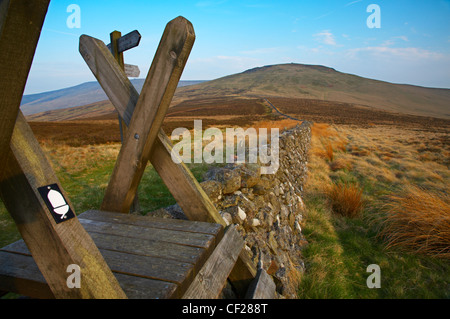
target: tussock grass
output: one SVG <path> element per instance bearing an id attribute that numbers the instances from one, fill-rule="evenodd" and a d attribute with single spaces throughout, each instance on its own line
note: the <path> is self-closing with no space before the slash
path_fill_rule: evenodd
<path id="1" fill-rule="evenodd" d="M 309 172 L 305 190 L 305 204 L 307 208 L 302 227 L 308 246 L 302 252 L 305 258 L 306 270 L 300 283 L 299 298 L 450 298 L 448 287 L 449 264 L 446 255 L 450 246 L 447 231 L 449 208 L 448 200 L 450 175 L 448 158 L 444 156 L 445 152 L 430 147 L 417 151 L 420 147 L 440 144 L 442 150 L 448 150 L 446 133 L 426 131 L 374 125 L 369 127 L 319 125 L 313 128 L 312 144 L 308 168 Z M 366 285 L 366 267 L 371 264 L 378 264 L 382 269 L 382 289 L 369 289 Z M 342 207 L 358 207 L 362 200 L 362 206 L 355 218 Z M 334 161 L 329 161 L 326 152 L 328 142 L 333 148 Z M 409 191 L 403 185 L 420 185 L 421 193 Z M 406 246 L 400 246 L 400 238 L 405 242 Z M 387 216 L 388 210 L 392 212 L 389 220 Z M 399 237 L 398 241 L 388 242 Z M 425 155 L 429 160 L 423 161 Z M 438 251 L 440 258 L 436 258 Z M 410 213 L 412 207 L 416 208 Z"/>
<path id="2" fill-rule="evenodd" d="M 312 135 L 317 137 L 324 138 L 334 137 L 338 136 L 338 134 L 334 129 L 333 131 L 331 127 L 329 124 L 325 123 L 314 123 L 311 128 L 311 131 Z"/>
<path id="3" fill-rule="evenodd" d="M 326 145 L 325 150 L 326 157 L 328 160 L 328 161 L 332 162 L 334 159 L 334 151 L 332 146 L 330 142 L 329 141 Z"/>
<path id="4" fill-rule="evenodd" d="M 331 171 L 335 172 L 339 170 L 344 170 L 342 169 L 351 170 L 352 168 L 352 164 L 350 160 L 342 158 L 338 158 L 333 161 L 329 163 L 329 168 L 330 166 Z"/>
<path id="5" fill-rule="evenodd" d="M 363 190 L 356 185 L 345 183 L 333 183 L 327 190 L 327 194 L 330 201 L 331 207 L 333 212 L 339 215 L 351 218 L 355 218 L 359 216 L 360 213 L 363 208 Z"/>
<path id="6" fill-rule="evenodd" d="M 450 259 L 450 197 L 447 193 L 435 192 L 431 191 L 415 186 L 407 185 L 397 194 L 388 195 L 384 208 L 386 212 L 383 217 L 382 226 L 379 236 L 383 238 L 388 248 L 395 247 L 404 250 L 446 259 Z"/>

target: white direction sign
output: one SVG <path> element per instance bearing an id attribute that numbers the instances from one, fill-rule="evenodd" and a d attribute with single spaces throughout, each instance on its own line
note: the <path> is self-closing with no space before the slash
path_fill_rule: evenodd
<path id="1" fill-rule="evenodd" d="M 140 70 L 138 66 L 136 65 L 125 64 L 124 67 L 125 68 L 124 70 L 127 76 L 130 77 L 139 77 L 140 73 Z"/>

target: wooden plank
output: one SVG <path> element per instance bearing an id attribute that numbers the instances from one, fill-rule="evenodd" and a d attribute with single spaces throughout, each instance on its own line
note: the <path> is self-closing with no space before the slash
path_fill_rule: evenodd
<path id="1" fill-rule="evenodd" d="M 189 221 L 176 219 L 168 219 L 150 216 L 134 215 L 126 215 L 119 213 L 107 212 L 96 210 L 90 210 L 79 215 L 78 219 L 86 219 L 109 222 L 121 223 L 138 226 L 157 228 L 180 231 L 197 233 L 208 234 L 216 237 L 217 243 L 222 238 L 224 229 L 222 225 L 213 223 L 209 223 L 193 221 Z"/>
<path id="2" fill-rule="evenodd" d="M 21 294 L 32 298 L 45 299 L 53 299 L 54 296 L 48 285 L 32 257 L 30 256 L 0 251 L 0 281 L 0 288 L 6 291 Z M 121 287 L 130 299 L 152 299 L 179 298 L 181 293 L 177 285 L 173 283 L 139 277 L 118 273 L 114 273 Z"/>
<path id="3" fill-rule="evenodd" d="M 213 244 L 214 247 L 215 240 L 214 236 L 206 234 L 191 233 L 162 229 L 129 225 L 123 224 L 119 224 L 108 222 L 95 221 L 86 219 L 79 219 L 80 222 L 89 233 L 94 232 L 133 238 L 137 238 L 141 240 L 150 240 L 189 246 L 201 248 L 206 248 Z"/>
<path id="4" fill-rule="evenodd" d="M 180 293 L 177 284 L 162 281 L 139 277 L 126 275 L 118 273 L 115 273 L 115 275 L 120 284 L 122 288 L 126 293 L 129 299 L 171 299 L 180 298 Z"/>
<path id="5" fill-rule="evenodd" d="M 195 39 L 195 35 L 191 23 L 182 17 L 178 17 L 170 22 L 167 25 L 145 82 L 126 136 L 105 194 L 102 206 L 102 210 L 128 213 L 149 158 L 150 152 L 176 89 L 183 70 Z"/>
<path id="6" fill-rule="evenodd" d="M 163 281 L 171 282 L 179 285 L 183 284 L 185 279 L 192 277 L 192 270 L 193 266 L 188 264 L 160 258 L 132 254 L 107 250 L 102 250 L 102 254 L 110 267 L 115 272 L 141 277 Z"/>
<path id="7" fill-rule="evenodd" d="M 252 283 L 249 287 L 246 297 L 246 299 L 276 299 L 276 286 L 272 278 L 267 273 L 264 269 L 259 269 L 257 275 Z"/>
<path id="8" fill-rule="evenodd" d="M 193 247 L 155 241 L 147 241 L 142 245 L 137 244 L 137 239 L 130 238 L 114 235 L 102 234 L 91 232 L 90 234 L 100 251 L 107 250 L 111 250 L 131 253 L 174 261 L 186 264 L 194 265 L 194 272 L 198 271 L 197 263 L 202 266 L 211 253 L 213 249 L 208 250 L 203 248 Z M 17 253 L 26 255 L 30 254 L 29 251 L 22 241 L 19 241 L 2 248 L 2 251 Z"/>
<path id="9" fill-rule="evenodd" d="M 232 270 L 244 245 L 243 239 L 234 226 L 228 226 L 225 231 L 225 235 L 208 260 L 197 275 L 183 297 L 183 299 L 213 299 L 218 297 L 224 286 L 228 277 Z"/>
<path id="10" fill-rule="evenodd" d="M 121 105 L 124 111 L 119 113 L 124 121 L 129 125 L 135 107 L 139 98 L 139 94 L 106 46 L 103 42 L 99 40 L 85 35 L 81 35 L 79 43 L 79 51 L 106 94 L 115 106 Z"/>
<path id="11" fill-rule="evenodd" d="M 13 130 L 15 124 L 26 83 L 42 27 L 48 8 L 49 0 L 38 0 L 34 1 L 22 0 L 2 0 L 0 3 L 0 99 L 1 103 L 0 122 L 0 174 L 4 167 L 5 160 L 8 153 L 9 145 Z"/>
<path id="12" fill-rule="evenodd" d="M 148 241 L 142 242 L 142 240 L 134 238 L 123 237 L 115 235 L 101 234 L 91 232 L 90 234 L 98 246 L 100 250 L 106 250 L 104 249 L 133 253 L 139 255 L 143 255 L 168 260 L 174 261 L 185 264 L 187 263 L 194 265 L 200 262 L 204 262 L 210 253 L 207 253 L 211 248 L 203 248 L 187 246 L 171 243 L 156 241 Z"/>
<path id="13" fill-rule="evenodd" d="M 54 299 L 54 295 L 45 280 L 36 264 L 31 256 L 22 255 L 8 252 L 0 251 L 0 285 L 1 289 L 7 291 L 25 295 L 34 298 Z"/>
<path id="14" fill-rule="evenodd" d="M 22 113 L 19 113 L 12 137 L 4 172 L 0 178 L 0 195 L 6 207 L 13 218 L 21 234 L 56 298 L 126 298 L 118 283 L 92 240 L 75 217 L 61 223 L 57 224 L 48 208 L 39 194 L 38 188 L 46 185 L 57 184 L 71 207 L 70 203 L 48 161 L 41 149 Z M 71 289 L 67 287 L 66 281 L 68 276 L 66 269 L 71 264 L 80 265 L 83 274 L 81 289 Z"/>
<path id="15" fill-rule="evenodd" d="M 132 242 L 134 246 L 130 245 L 123 245 L 121 241 L 122 237 L 97 234 L 92 235 L 103 257 L 112 271 L 132 275 L 176 283 L 180 285 L 186 278 L 193 277 L 194 264 L 202 254 L 197 254 L 197 260 L 189 259 L 185 261 L 167 258 L 162 253 L 158 254 L 153 254 L 161 246 L 152 247 L 152 243 L 143 243 L 136 240 Z M 23 255 L 24 256 L 32 256 L 22 239 L 16 242 L 1 249 L 0 252 L 5 252 Z M 204 253 L 204 248 L 199 252 Z"/>

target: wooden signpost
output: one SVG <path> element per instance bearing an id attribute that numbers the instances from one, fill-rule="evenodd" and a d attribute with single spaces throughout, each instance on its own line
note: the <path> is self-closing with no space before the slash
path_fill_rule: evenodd
<path id="1" fill-rule="evenodd" d="M 112 33 L 119 33 L 118 35 L 115 34 L 113 39 L 111 43 L 107 45 L 108 49 L 111 50 L 114 48 L 118 53 L 122 53 L 139 45 L 141 38 L 141 37 L 140 33 L 136 30 L 135 30 L 121 37 L 120 32 L 116 31 Z M 116 43 L 113 41 L 116 40 Z"/>
<path id="2" fill-rule="evenodd" d="M 120 31 L 113 31 L 110 35 L 111 43 L 106 46 L 111 52 L 120 67 L 125 73 L 127 77 L 138 77 L 140 74 L 139 66 L 126 64 L 125 65 L 123 52 L 124 52 L 138 46 L 141 39 L 141 34 L 136 30 L 122 36 Z M 118 117 L 121 140 L 122 144 L 123 144 L 125 134 L 126 134 L 127 127 L 124 123 L 119 113 Z M 140 208 L 138 194 L 136 193 L 132 204 L 130 207 L 130 212 L 139 212 Z"/>
<path id="3" fill-rule="evenodd" d="M 124 59 L 123 52 L 127 51 L 138 46 L 141 39 L 141 34 L 136 30 L 122 36 L 119 31 L 115 31 L 110 34 L 111 43 L 106 46 L 111 52 L 116 60 L 124 71 L 128 77 L 139 77 L 140 73 L 139 67 L 135 65 L 125 64 Z"/>

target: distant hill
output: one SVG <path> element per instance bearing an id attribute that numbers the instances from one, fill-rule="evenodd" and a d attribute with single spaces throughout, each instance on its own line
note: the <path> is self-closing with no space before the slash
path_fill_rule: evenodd
<path id="1" fill-rule="evenodd" d="M 272 97 L 298 99 L 307 99 L 346 103 L 358 106 L 370 107 L 379 110 L 446 119 L 450 119 L 450 89 L 429 88 L 378 81 L 340 72 L 324 66 L 296 64 L 282 64 L 256 68 L 214 80 L 182 83 L 177 90 L 171 107 L 188 104 L 201 106 L 207 100 L 213 101 L 225 97 L 245 98 L 249 97 L 268 98 Z M 51 112 L 40 113 L 27 118 L 37 121 L 94 117 L 100 118 L 105 114 L 115 112 L 110 102 L 104 102 L 106 98 L 99 85 L 94 82 L 68 89 L 24 97 L 22 109 L 26 115 L 58 108 L 66 108 L 72 106 L 85 106 L 82 108 L 62 110 L 55 113 Z M 143 80 L 132 80 L 139 92 L 143 84 Z"/>
<path id="2" fill-rule="evenodd" d="M 400 84 L 396 84 L 364 78 L 354 75 L 339 72 L 331 68 L 322 66 L 295 64 L 283 64 L 262 67 L 251 69 L 241 73 L 224 77 L 219 79 L 183 88 L 177 89 L 176 101 L 190 100 L 200 97 L 205 98 L 223 96 L 250 96 L 296 98 L 302 98 L 341 102 L 373 107 L 378 109 L 415 115 L 436 117 L 450 119 L 450 89 L 429 88 Z"/>
<path id="3" fill-rule="evenodd" d="M 107 100 L 108 98 L 99 84 L 95 82 L 87 82 L 73 87 L 47 92 L 37 94 L 25 95 L 22 100 L 21 105 L 21 109 L 24 114 L 28 115 L 55 110 L 87 105 Z M 138 92 L 140 92 L 144 83 L 145 79 L 134 79 L 130 80 Z M 179 87 L 201 83 L 202 81 L 180 81 Z"/>

